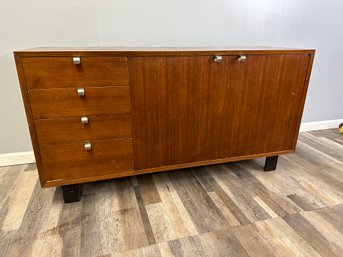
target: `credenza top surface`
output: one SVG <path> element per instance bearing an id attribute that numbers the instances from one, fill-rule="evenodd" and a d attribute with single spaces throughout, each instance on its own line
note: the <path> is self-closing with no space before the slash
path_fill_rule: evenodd
<path id="1" fill-rule="evenodd" d="M 314 53 L 315 49 L 302 49 L 278 47 L 254 46 L 240 46 L 221 47 L 216 47 L 39 47 L 16 51 L 14 53 L 21 56 L 60 56 L 73 54 L 86 55 L 98 55 L 137 56 L 159 56 L 163 55 L 174 56 L 202 55 L 211 54 L 211 55 L 216 54 L 228 55 L 233 54 L 280 54 L 278 53 L 287 54 Z"/>

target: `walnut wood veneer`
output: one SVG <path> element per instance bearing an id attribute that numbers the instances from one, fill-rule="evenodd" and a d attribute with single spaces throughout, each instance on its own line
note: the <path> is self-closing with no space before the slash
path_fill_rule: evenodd
<path id="1" fill-rule="evenodd" d="M 262 157 L 267 157 L 265 170 L 275 170 L 279 154 L 294 153 L 315 51 L 302 49 L 258 48 L 96 48 L 36 48 L 14 52 L 29 127 L 42 187 L 63 186 L 67 202 L 79 198 L 80 190 L 66 185 L 145 173 Z"/>

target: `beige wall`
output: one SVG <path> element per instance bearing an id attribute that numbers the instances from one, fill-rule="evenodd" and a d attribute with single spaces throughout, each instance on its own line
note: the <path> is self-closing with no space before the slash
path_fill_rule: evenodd
<path id="1" fill-rule="evenodd" d="M 342 104 L 343 94 L 343 66 L 341 62 L 343 55 L 341 48 L 343 41 L 342 17 L 343 1 L 339 0 L 324 1 L 320 0 L 252 0 L 248 1 L 228 0 L 59 0 L 14 0 L 10 1 L 0 0 L 0 154 L 5 153 L 30 150 L 31 146 L 12 55 L 13 50 L 41 46 L 213 46 L 236 45 L 261 45 L 316 48 L 317 53 L 303 121 L 317 121 L 343 118 Z"/>

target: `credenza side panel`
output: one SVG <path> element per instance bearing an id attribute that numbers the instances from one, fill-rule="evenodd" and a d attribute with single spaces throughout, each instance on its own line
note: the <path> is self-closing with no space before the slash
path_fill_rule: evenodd
<path id="1" fill-rule="evenodd" d="M 248 55 L 246 62 L 239 62 L 236 56 L 223 56 L 222 62 L 218 63 L 214 62 L 212 56 L 189 57 L 133 57 L 129 58 L 132 112 L 132 126 L 135 169 L 141 169 L 209 160 L 268 153 L 287 150 L 294 150 L 294 140 L 298 132 L 298 123 L 302 113 L 304 92 L 310 56 L 306 54 L 267 55 Z"/>

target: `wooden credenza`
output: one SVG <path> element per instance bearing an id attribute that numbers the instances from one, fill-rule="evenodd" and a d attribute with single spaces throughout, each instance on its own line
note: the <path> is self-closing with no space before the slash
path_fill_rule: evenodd
<path id="1" fill-rule="evenodd" d="M 267 157 L 265 170 L 275 170 L 278 155 L 294 152 L 297 139 L 315 50 L 267 48 L 210 48 L 206 49 L 168 48 L 103 48 L 75 49 L 35 48 L 14 53 L 35 156 L 42 187 L 62 186 L 66 203 L 79 200 L 81 189 L 80 183 L 118 177 L 261 157 Z"/>

